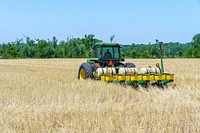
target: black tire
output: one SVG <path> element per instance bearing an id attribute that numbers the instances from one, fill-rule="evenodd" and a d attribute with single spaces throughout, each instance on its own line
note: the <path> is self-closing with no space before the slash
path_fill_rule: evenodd
<path id="1" fill-rule="evenodd" d="M 121 63 L 119 63 L 119 67 L 126 67 L 125 64 Z"/>
<path id="2" fill-rule="evenodd" d="M 128 62 L 126 64 L 125 62 L 125 67 L 131 68 L 131 67 L 135 68 L 136 67 L 134 63 Z"/>
<path id="3" fill-rule="evenodd" d="M 82 80 L 86 79 L 90 79 L 88 78 L 93 79 L 93 75 L 92 72 L 93 72 L 91 64 L 87 63 L 82 63 L 79 68 L 78 75 L 78 79 Z M 81 73 L 82 71 L 82 75 Z"/>
<path id="4" fill-rule="evenodd" d="M 96 64 L 90 64 L 92 68 L 92 71 L 96 71 L 97 69 L 97 68 Z"/>

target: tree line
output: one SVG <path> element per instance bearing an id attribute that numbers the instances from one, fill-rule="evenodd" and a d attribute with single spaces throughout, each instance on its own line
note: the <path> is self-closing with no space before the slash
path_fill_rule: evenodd
<path id="1" fill-rule="evenodd" d="M 92 49 L 95 43 L 98 42 L 103 41 L 94 37 L 96 36 L 92 34 L 88 34 L 90 35 L 86 35 L 82 38 L 70 38 L 68 37 L 66 41 L 60 41 L 59 43 L 56 37 L 52 37 L 52 39 L 46 39 L 48 40 L 40 39 L 32 39 L 29 37 L 25 36 L 24 39 L 19 39 L 15 40 L 17 41 L 0 44 L 0 54 L 1 58 L 9 59 L 20 58 L 81 58 L 92 57 Z M 200 58 L 200 34 L 196 34 L 192 39 L 192 41 L 187 43 L 171 42 L 167 43 L 163 43 L 163 54 L 165 58 Z M 122 45 L 121 54 L 121 56 L 129 58 L 159 58 L 160 56 L 160 52 L 159 47 L 156 43 L 154 44 L 134 44 L 134 43 L 130 45 Z M 111 41 L 114 39 L 112 35 Z"/>

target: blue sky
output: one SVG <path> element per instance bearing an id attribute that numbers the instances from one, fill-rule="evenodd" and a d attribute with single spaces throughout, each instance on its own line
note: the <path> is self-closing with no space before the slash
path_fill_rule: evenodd
<path id="1" fill-rule="evenodd" d="M 108 42 L 111 35 L 115 34 L 115 42 L 126 44 L 137 43 L 145 43 L 154 42 L 156 38 L 164 42 L 190 42 L 194 34 L 200 33 L 200 0 L 122 0 L 56 0 L 16 0 L 0 0 L 0 43 L 14 41 L 18 38 L 23 38 L 23 35 L 29 36 L 33 39 L 37 38 L 44 39 L 50 39 L 55 35 L 59 41 L 66 40 L 68 36 L 78 37 L 82 37 L 86 34 L 94 34 L 99 39 Z"/>

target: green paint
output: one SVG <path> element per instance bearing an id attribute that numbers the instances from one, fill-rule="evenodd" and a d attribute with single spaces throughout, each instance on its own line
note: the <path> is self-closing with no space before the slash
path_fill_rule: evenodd
<path id="1" fill-rule="evenodd" d="M 161 74 L 165 73 L 164 72 L 164 67 L 162 55 L 161 56 Z"/>
<path id="2" fill-rule="evenodd" d="M 129 80 L 127 80 L 125 81 L 127 85 L 132 85 L 133 83 L 133 81 Z"/>
<path id="3" fill-rule="evenodd" d="M 119 84 L 121 82 L 118 80 L 113 80 L 114 83 Z"/>
<path id="4" fill-rule="evenodd" d="M 89 63 L 93 63 L 98 61 L 100 59 L 98 58 L 88 58 L 87 61 Z"/>
<path id="5" fill-rule="evenodd" d="M 101 42 L 97 42 L 97 44 L 96 42 L 94 46 L 109 46 L 107 47 L 112 46 L 110 47 L 116 46 L 120 46 L 120 44 L 116 43 L 107 43 Z"/>
<path id="6" fill-rule="evenodd" d="M 173 80 L 163 80 L 163 82 L 162 80 L 163 84 L 167 84 L 168 83 L 173 82 Z"/>
<path id="7" fill-rule="evenodd" d="M 144 84 L 147 83 L 143 80 L 140 80 L 136 83 L 140 85 L 142 84 Z"/>

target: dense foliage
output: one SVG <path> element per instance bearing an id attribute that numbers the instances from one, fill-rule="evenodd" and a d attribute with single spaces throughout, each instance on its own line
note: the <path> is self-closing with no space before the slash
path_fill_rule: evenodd
<path id="1" fill-rule="evenodd" d="M 59 58 L 80 58 L 91 57 L 92 55 L 92 49 L 95 43 L 100 41 L 102 40 L 96 39 L 94 35 L 90 34 L 91 35 L 85 35 L 85 37 L 83 38 L 68 38 L 67 41 L 60 41 L 59 43 L 55 36 L 50 40 L 30 39 L 29 37 L 25 37 L 25 39 L 18 39 L 14 42 L 12 42 L 0 44 L 0 56 L 3 58 Z M 164 43 L 163 45 L 164 57 L 169 58 L 200 58 L 200 34 L 196 34 L 193 38 L 191 42 L 183 44 L 178 42 L 174 42 Z M 134 44 L 134 43 L 130 45 L 122 45 L 121 53 L 123 57 L 138 58 L 159 58 L 160 54 L 159 46 L 156 44 Z"/>

